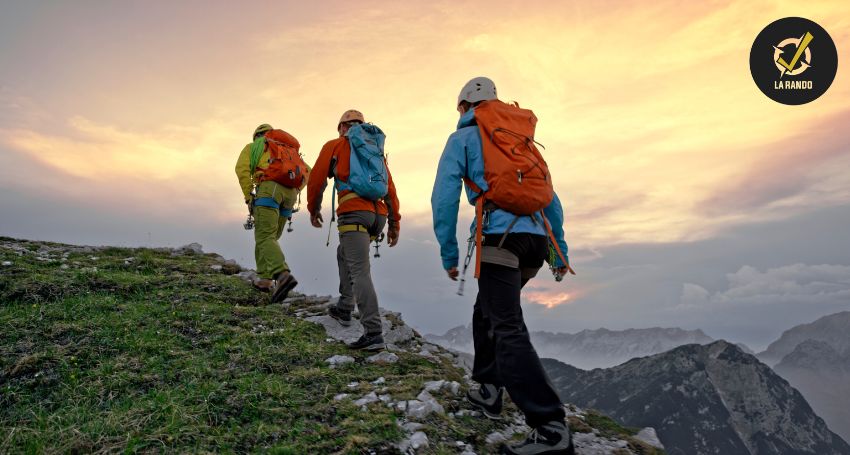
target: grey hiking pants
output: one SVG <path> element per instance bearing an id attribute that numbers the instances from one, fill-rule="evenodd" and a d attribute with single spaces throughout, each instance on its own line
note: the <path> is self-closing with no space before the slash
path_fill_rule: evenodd
<path id="1" fill-rule="evenodd" d="M 339 290 L 340 298 L 337 305 L 340 310 L 352 312 L 356 303 L 360 313 L 360 321 L 366 334 L 382 334 L 382 325 L 379 313 L 378 300 L 371 277 L 370 264 L 370 236 L 382 232 L 387 218 L 368 211 L 355 211 L 339 215 L 338 226 L 351 225 L 360 225 L 369 229 L 369 233 L 365 232 L 340 232 L 340 243 L 337 250 L 337 256 L 340 280 Z"/>

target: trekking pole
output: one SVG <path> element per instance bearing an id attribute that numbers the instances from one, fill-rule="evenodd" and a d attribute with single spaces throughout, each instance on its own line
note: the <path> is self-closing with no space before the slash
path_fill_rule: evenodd
<path id="1" fill-rule="evenodd" d="M 326 245 L 326 247 L 328 247 L 330 243 L 331 235 L 331 228 L 333 224 L 334 220 L 333 216 L 331 220 L 329 223 L 328 235 Z"/>
<path id="2" fill-rule="evenodd" d="M 332 200 L 331 215 L 331 219 L 329 223 L 327 243 L 326 241 L 326 247 L 329 247 L 331 236 L 331 229 L 333 224 L 335 220 L 336 211 L 335 207 L 336 199 L 336 187 L 332 191 Z"/>
<path id="3" fill-rule="evenodd" d="M 474 237 L 470 236 L 468 240 L 468 250 L 467 254 L 465 258 L 460 281 L 459 288 L 456 295 L 462 296 L 464 295 L 465 275 L 467 271 L 469 263 L 470 263 L 473 251 L 475 247 Z"/>

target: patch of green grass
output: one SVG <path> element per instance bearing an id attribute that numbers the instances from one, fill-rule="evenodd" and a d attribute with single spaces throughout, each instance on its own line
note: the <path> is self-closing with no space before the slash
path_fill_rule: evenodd
<path id="1" fill-rule="evenodd" d="M 295 311 L 311 306 L 306 298 L 297 299 L 289 309 L 274 304 L 237 278 L 213 271 L 218 256 L 198 254 L 175 255 L 168 249 L 90 248 L 0 238 L 0 260 L 13 263 L 0 269 L 0 415 L 0 453 L 151 452 L 267 452 L 279 454 L 332 453 L 398 453 L 394 446 L 406 435 L 398 424 L 405 416 L 381 402 L 369 404 L 365 412 L 350 400 L 334 401 L 335 394 L 350 393 L 355 400 L 373 389 L 366 387 L 353 391 L 346 386 L 353 382 L 367 383 L 384 376 L 386 391 L 396 401 L 416 398 L 426 381 L 444 379 L 463 383 L 464 372 L 442 357 L 435 362 L 402 350 L 398 364 L 377 365 L 364 362 L 369 353 L 351 352 L 339 342 L 327 342 L 323 328 L 292 316 Z M 431 442 L 427 453 L 457 453 L 456 440 L 472 444 L 480 454 L 496 450 L 486 446 L 484 438 L 499 427 L 488 419 L 432 415 L 422 421 Z M 468 408 L 460 398 L 437 392 L 449 413 Z M 351 355 L 358 361 L 332 369 L 323 360 L 337 354 Z M 600 418 L 593 423 L 620 429 Z"/>
<path id="2" fill-rule="evenodd" d="M 236 278 L 213 271 L 210 266 L 217 263 L 213 255 L 173 255 L 167 250 L 112 248 L 83 251 L 61 245 L 21 242 L 27 253 L 0 247 L 0 260 L 12 261 L 0 274 L 0 384 L 0 452 L 184 451 L 268 451 L 274 453 L 390 453 L 404 435 L 397 422 L 403 415 L 381 403 L 371 404 L 365 413 L 349 400 L 334 402 L 334 395 L 349 391 L 346 384 L 386 377 L 388 392 L 397 399 L 414 399 L 424 381 L 444 378 L 460 380 L 463 373 L 443 362 L 434 363 L 402 351 L 402 361 L 391 365 L 365 364 L 366 353 L 351 353 L 340 343 L 327 343 L 322 327 L 297 319 L 279 305 L 266 305 L 267 299 Z M 335 354 L 353 355 L 358 362 L 331 370 L 323 360 Z M 435 454 L 449 449 L 447 443 L 434 441 Z M 47 247 L 46 260 L 36 259 Z"/>

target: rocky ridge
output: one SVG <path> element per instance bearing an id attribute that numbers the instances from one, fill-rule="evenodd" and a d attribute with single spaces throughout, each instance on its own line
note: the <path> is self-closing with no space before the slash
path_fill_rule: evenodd
<path id="1" fill-rule="evenodd" d="M 838 352 L 832 345 L 822 341 L 808 339 L 799 344 L 774 367 L 775 372 L 784 378 L 801 393 L 819 416 L 823 417 L 830 429 L 846 440 L 850 440 L 850 351 L 843 354 Z"/>
<path id="2" fill-rule="evenodd" d="M 381 309 L 388 349 L 372 356 L 346 350 L 338 344 L 360 336 L 359 323 L 344 329 L 325 314 L 333 298 L 294 294 L 281 305 L 255 306 L 264 299 L 243 286 L 235 285 L 230 275 L 249 282 L 255 273 L 217 255 L 205 253 L 198 243 L 176 248 L 137 249 L 78 246 L 0 238 L 0 317 L 13 321 L 13 330 L 4 334 L 11 349 L 0 349 L 0 386 L 15 393 L 1 397 L 0 429 L 13 422 L 19 427 L 33 424 L 20 418 L 26 407 L 39 403 L 14 391 L 32 388 L 40 393 L 57 394 L 63 381 L 79 381 L 92 375 L 94 404 L 117 397 L 96 398 L 105 391 L 99 384 L 115 375 L 114 390 L 135 393 L 122 368 L 138 376 L 139 385 L 166 393 L 176 392 L 174 381 L 194 383 L 195 373 L 215 387 L 232 391 L 246 373 L 257 372 L 264 381 L 277 380 L 264 372 L 296 370 L 301 377 L 291 379 L 300 385 L 307 377 L 327 375 L 313 365 L 314 361 L 350 374 L 361 371 L 385 373 L 337 386 L 331 381 L 316 390 L 319 396 L 331 395 L 332 408 L 318 403 L 312 413 L 344 416 L 348 409 L 358 409 L 364 423 L 373 415 L 392 415 L 404 437 L 359 453 L 445 453 L 491 453 L 503 442 L 529 431 L 517 410 L 507 401 L 507 418 L 498 424 L 482 418 L 463 399 L 470 377 L 462 368 L 464 358 L 424 340 L 395 313 Z M 658 454 L 651 444 L 659 444 L 652 429 L 627 431 L 595 412 L 567 406 L 578 454 Z M 136 361 L 124 354 L 99 360 L 85 348 L 115 341 L 115 329 L 97 332 L 105 322 L 123 327 L 121 338 L 165 345 L 144 355 L 174 363 L 204 354 L 222 340 L 245 340 L 251 343 L 223 353 L 225 370 L 182 372 L 169 368 L 146 373 L 152 363 Z M 313 360 L 293 350 L 283 352 L 289 358 L 278 363 L 274 356 L 256 363 L 238 353 L 262 342 L 265 350 L 274 346 L 272 340 L 301 333 L 303 324 L 321 326 L 327 333 L 317 350 L 335 354 Z M 108 439 L 89 439 L 84 428 L 60 443 L 56 450 L 102 450 L 104 442 L 114 449 L 137 447 L 184 447 L 183 428 L 177 427 L 159 442 L 126 439 L 130 434 L 119 432 Z M 239 400 L 227 393 L 217 405 L 221 416 L 203 424 L 201 434 L 220 431 L 217 421 L 241 416 Z M 27 326 L 12 318 L 32 311 L 54 318 L 42 337 L 27 341 Z M 444 379 L 423 378 L 417 387 L 398 382 L 412 362 L 445 373 Z M 82 312 L 71 322 L 62 310 L 65 301 L 103 303 L 91 310 L 93 326 Z M 224 432 L 228 437 L 202 439 L 220 447 L 270 447 L 252 439 L 233 439 L 234 432 Z M 154 322 L 143 319 L 130 331 L 131 316 L 148 317 L 134 309 L 144 307 L 161 314 Z M 197 406 L 193 388 L 180 387 L 185 410 Z M 281 406 L 264 400 L 251 409 L 277 415 Z M 486 430 L 479 439 L 457 431 L 469 425 Z M 3 440 L 0 449 L 15 447 L 15 439 L 27 434 L 18 431 L 15 438 Z M 309 440 L 322 430 L 320 424 L 302 433 Z M 269 435 L 272 446 L 286 436 L 276 432 Z M 271 390 L 251 392 L 245 398 L 268 395 Z M 203 395 L 201 406 L 218 394 Z M 132 414 L 118 414 L 115 419 L 133 419 Z M 62 394 L 50 399 L 61 407 Z M 218 356 L 203 358 L 204 362 L 218 362 Z M 128 401 L 128 406 L 138 406 L 138 398 Z M 349 444 L 362 445 L 356 437 Z M 49 431 L 66 431 L 48 426 Z M 233 294 L 229 302 L 220 299 Z M 339 430 L 329 430 L 339 438 Z"/>
<path id="3" fill-rule="evenodd" d="M 822 317 L 811 323 L 798 325 L 786 331 L 764 351 L 756 355 L 760 360 L 771 366 L 778 364 L 785 356 L 789 354 L 801 343 L 807 340 L 821 341 L 830 345 L 840 354 L 850 352 L 850 338 L 847 334 L 850 327 L 850 311 L 845 311 Z"/>
<path id="4" fill-rule="evenodd" d="M 635 359 L 613 368 L 584 371 L 553 360 L 546 360 L 545 365 L 563 400 L 598 409 L 629 425 L 655 427 L 669 454 L 688 454 L 738 453 L 747 454 L 850 454 L 850 445 L 829 430 L 823 420 L 815 414 L 800 394 L 768 367 L 730 343 L 719 341 L 708 345 L 686 345 L 661 354 Z"/>
<path id="5" fill-rule="evenodd" d="M 414 330 L 405 324 L 400 313 L 380 308 L 387 350 L 367 357 L 366 362 L 391 364 L 400 361 L 395 352 L 406 351 L 432 361 L 442 358 L 450 360 L 456 367 L 465 369 L 464 384 L 455 381 L 441 380 L 424 382 L 420 393 L 415 397 L 393 397 L 387 393 L 386 383 L 383 377 L 370 382 L 361 381 L 349 384 L 347 391 L 340 393 L 333 398 L 338 401 L 349 400 L 366 412 L 369 405 L 382 405 L 403 412 L 406 418 L 398 423 L 408 433 L 408 438 L 398 444 L 399 450 L 405 453 L 414 453 L 429 446 L 429 436 L 422 430 L 424 426 L 421 421 L 432 414 L 444 415 L 453 418 L 468 416 L 483 418 L 479 412 L 468 407 L 464 401 L 462 391 L 473 385 L 463 355 L 443 348 L 424 339 Z M 584 430 L 573 434 L 577 455 L 588 455 L 650 453 L 652 448 L 664 449 L 653 428 L 645 428 L 630 437 L 618 438 L 587 425 L 587 411 L 567 404 L 566 409 L 572 427 Z M 282 306 L 294 308 L 297 317 L 324 327 L 330 341 L 349 343 L 359 338 L 364 331 L 357 323 L 345 328 L 327 314 L 327 308 L 336 302 L 336 298 L 298 295 L 285 300 Z M 529 431 L 521 414 L 514 407 L 500 427 L 486 436 L 485 441 L 494 450 L 499 445 Z M 341 365 L 354 362 L 355 358 L 348 356 L 335 356 L 324 360 L 331 365 Z M 455 445 L 461 455 L 472 455 L 476 453 L 472 446 L 462 441 L 456 441 Z M 246 281 L 251 279 L 250 272 L 242 276 Z M 459 409 L 448 413 L 446 409 Z"/>

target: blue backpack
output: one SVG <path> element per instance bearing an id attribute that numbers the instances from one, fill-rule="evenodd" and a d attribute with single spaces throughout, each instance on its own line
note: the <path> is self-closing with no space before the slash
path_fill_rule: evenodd
<path id="1" fill-rule="evenodd" d="M 347 133 L 351 147 L 350 162 L 350 172 L 347 184 L 354 193 L 363 198 L 375 201 L 384 197 L 388 192 L 388 173 L 385 162 L 384 149 L 385 135 L 380 128 L 372 124 L 357 124 L 350 127 Z"/>

